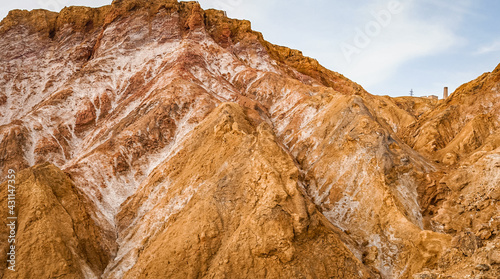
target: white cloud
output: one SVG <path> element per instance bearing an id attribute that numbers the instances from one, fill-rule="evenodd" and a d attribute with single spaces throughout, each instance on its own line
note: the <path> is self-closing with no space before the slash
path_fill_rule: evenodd
<path id="1" fill-rule="evenodd" d="M 420 0 L 426 3 L 426 5 L 430 5 L 443 11 L 445 11 L 448 15 L 451 14 L 457 15 L 482 16 L 470 8 L 474 1 L 468 0 L 456 0 L 452 2 L 445 0 Z M 447 18 L 446 14 L 442 14 L 443 18 Z"/>
<path id="2" fill-rule="evenodd" d="M 378 32 L 363 31 L 370 25 L 374 26 L 375 18 L 373 17 L 368 20 L 365 26 L 359 26 L 358 33 L 360 28 L 371 41 L 366 45 L 356 44 L 356 34 L 353 34 L 350 42 L 354 47 L 363 46 L 357 49 L 360 51 L 351 55 L 352 61 L 348 59 L 339 57 L 337 70 L 345 74 L 350 78 L 363 85 L 369 87 L 383 82 L 390 78 L 404 63 L 417 58 L 434 55 L 444 51 L 460 43 L 460 39 L 455 33 L 453 28 L 454 26 L 447 21 L 434 22 L 426 20 L 425 16 L 417 13 L 419 3 L 415 1 L 399 1 L 403 6 L 403 11 L 392 15 L 390 22 Z M 378 14 L 382 10 L 373 10 Z M 373 31 L 376 31 L 376 28 L 371 27 Z M 391 1 L 383 1 L 388 4 Z"/>
<path id="3" fill-rule="evenodd" d="M 481 55 L 490 53 L 495 52 L 500 52 L 500 41 L 496 41 L 487 45 L 485 45 L 479 48 L 475 53 L 477 55 Z"/>

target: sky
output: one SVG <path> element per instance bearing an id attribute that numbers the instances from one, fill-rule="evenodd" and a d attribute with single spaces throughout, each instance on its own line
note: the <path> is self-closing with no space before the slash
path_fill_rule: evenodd
<path id="1" fill-rule="evenodd" d="M 214 8 L 225 10 L 229 17 L 250 20 L 254 30 L 261 32 L 266 40 L 272 43 L 300 50 L 306 55 L 316 59 L 327 68 L 340 73 L 363 86 L 368 92 L 379 95 L 406 96 L 413 90 L 415 96 L 442 95 L 443 87 L 448 86 L 451 93 L 460 85 L 476 78 L 485 72 L 492 71 L 500 62 L 500 18 L 497 13 L 500 9 L 500 1 L 490 0 L 361 0 L 354 1 L 332 0 L 199 0 L 203 9 Z M 65 6 L 75 5 L 96 7 L 109 4 L 112 0 L 28 0 L 12 1 L 0 0 L 0 17 L 5 17 L 10 9 L 32 9 L 43 8 L 57 12 Z"/>

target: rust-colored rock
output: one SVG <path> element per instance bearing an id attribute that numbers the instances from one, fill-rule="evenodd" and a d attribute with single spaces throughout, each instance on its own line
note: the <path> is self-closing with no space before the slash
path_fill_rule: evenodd
<path id="1" fill-rule="evenodd" d="M 222 11 L 202 10 L 197 2 L 179 2 L 172 0 L 117 0 L 102 8 L 69 7 L 58 13 L 43 11 L 13 11 L 0 24 L 0 91 L 8 95 L 0 95 L 0 182 L 9 168 L 18 171 L 19 263 L 17 276 L 1 266 L 3 278 L 286 278 L 498 278 L 500 236 L 500 106 L 500 67 L 461 87 L 446 100 L 426 98 L 374 96 L 340 74 L 332 72 L 299 51 L 269 43 L 244 20 L 229 19 Z M 6 207 L 0 213 L 5 223 Z M 5 203 L 6 195 L 3 191 L 0 202 Z M 0 238 L 7 234 L 3 225 Z M 2 251 L 8 248 L 2 239 Z"/>
<path id="2" fill-rule="evenodd" d="M 3 94 L 0 94 L 0 106 L 2 106 L 6 104 L 7 102 L 7 96 Z"/>
<path id="3" fill-rule="evenodd" d="M 84 131 L 86 129 L 90 126 L 95 125 L 96 119 L 97 117 L 96 112 L 96 108 L 92 102 L 88 101 L 86 101 L 76 114 L 75 129 L 78 132 Z"/>

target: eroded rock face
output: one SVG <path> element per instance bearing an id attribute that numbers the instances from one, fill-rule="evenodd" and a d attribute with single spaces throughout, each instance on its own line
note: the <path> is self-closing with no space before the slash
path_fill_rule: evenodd
<path id="1" fill-rule="evenodd" d="M 92 217 L 94 213 L 91 204 L 83 197 L 70 179 L 60 169 L 50 164 L 43 164 L 19 172 L 16 177 L 16 202 L 17 230 L 15 243 L 1 242 L 1 248 L 2 254 L 1 258 L 2 262 L 6 262 L 10 245 L 16 245 L 16 272 L 12 272 L 4 265 L 0 272 L 3 278 L 96 278 L 109 263 L 116 248 L 113 231 L 97 226 Z M 2 238 L 6 239 L 9 234 L 7 223 L 11 221 L 7 219 L 7 210 L 1 210 L 2 224 L 0 231 Z M 7 183 L 3 183 L 1 188 L 2 194 L 0 200 L 3 204 L 7 204 Z M 45 263 L 45 268 L 39 267 L 41 263 Z"/>
<path id="2" fill-rule="evenodd" d="M 139 244 L 119 251 L 115 264 L 110 265 L 104 276 L 110 278 L 145 278 L 150 277 L 187 278 L 235 278 L 339 277 L 350 278 L 370 278 L 370 272 L 341 242 L 338 234 L 310 201 L 305 198 L 303 189 L 299 185 L 299 172 L 292 160 L 279 146 L 270 126 L 265 121 L 257 126 L 252 124 L 241 107 L 233 103 L 223 103 L 188 135 L 189 139 L 178 147 L 178 153 L 159 165 L 139 188 L 124 204 L 118 216 L 118 226 L 124 228 L 118 242 Z M 129 261 L 137 263 L 127 271 L 120 261 Z M 145 195 L 158 189 L 162 189 L 152 196 Z"/>
<path id="3" fill-rule="evenodd" d="M 493 72 L 484 74 L 477 79 L 460 87 L 444 102 L 431 111 L 423 115 L 407 132 L 406 141 L 416 150 L 441 161 L 446 158 L 455 157 L 459 159 L 467 157 L 474 151 L 486 143 L 487 139 L 498 130 L 500 123 L 499 117 L 500 113 L 500 97 L 499 93 L 500 87 L 500 65 Z"/>
<path id="4" fill-rule="evenodd" d="M 489 255 L 500 246 L 498 237 L 500 209 L 497 192 L 500 186 L 500 168 L 499 105 L 500 66 L 490 73 L 486 73 L 474 81 L 463 85 L 444 102 L 425 114 L 405 132 L 411 136 L 405 139 L 418 151 L 437 163 L 441 173 L 436 173 L 432 183 L 434 190 L 428 191 L 429 205 L 424 213 L 427 228 L 454 236 L 452 244 L 440 260 L 435 271 L 437 275 L 464 278 L 468 276 L 484 276 L 484 278 L 495 278 L 500 276 L 500 269 L 490 267 Z"/>
<path id="5" fill-rule="evenodd" d="M 500 155 L 498 69 L 460 88 L 445 101 L 416 98 L 374 97 L 357 84 L 293 50 L 266 42 L 261 34 L 251 30 L 250 22 L 227 18 L 222 11 L 202 10 L 197 2 L 121 0 L 102 8 L 69 7 L 58 14 L 45 11 L 13 11 L 0 25 L 0 171 L 19 170 L 20 257 L 22 274 L 9 274 L 3 265 L 0 271 L 6 279 L 34 274 L 38 277 L 93 278 L 435 278 L 475 276 L 498 276 L 498 259 Z M 54 219 L 61 214 L 61 226 L 54 226 Z M 46 253 L 55 265 L 46 266 Z M 46 236 L 48 242 L 34 241 Z"/>

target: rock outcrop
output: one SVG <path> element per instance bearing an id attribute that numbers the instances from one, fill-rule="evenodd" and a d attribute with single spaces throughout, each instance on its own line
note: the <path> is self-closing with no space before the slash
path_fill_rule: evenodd
<path id="1" fill-rule="evenodd" d="M 113 232 L 104 230 L 96 225 L 92 218 L 93 210 L 91 205 L 75 186 L 65 173 L 53 165 L 47 163 L 24 170 L 17 174 L 16 181 L 16 201 L 17 231 L 15 242 L 1 241 L 1 262 L 7 263 L 7 254 L 10 250 L 10 245 L 16 246 L 16 272 L 8 271 L 5 264 L 0 271 L 2 278 L 94 278 L 98 276 L 110 261 L 113 254 L 116 249 Z M 7 219 L 7 210 L 1 210 L 2 225 L 0 231 L 1 238 L 6 240 L 10 234 L 10 228 L 6 225 L 12 221 Z M 7 205 L 7 183 L 3 183 L 1 189 L 2 193 L 0 199 L 2 204 Z"/>
<path id="2" fill-rule="evenodd" d="M 484 74 L 477 79 L 461 86 L 445 101 L 432 110 L 426 113 L 405 132 L 408 144 L 431 160 L 437 162 L 439 171 L 432 184 L 433 189 L 428 190 L 428 196 L 431 200 L 424 212 L 427 227 L 434 231 L 446 233 L 454 237 L 450 248 L 439 261 L 436 273 L 453 278 L 463 278 L 467 276 L 483 278 L 495 278 L 500 276 L 500 270 L 493 259 L 500 244 L 498 239 L 499 227 L 500 206 L 497 193 L 500 186 L 500 105 L 500 64 L 493 72 Z"/>
<path id="3" fill-rule="evenodd" d="M 16 274 L 0 266 L 1 278 L 189 278 L 462 278 L 479 276 L 495 278 L 499 276 L 500 149 L 499 68 L 463 86 L 445 100 L 371 95 L 356 83 L 321 66 L 316 60 L 303 56 L 301 52 L 266 42 L 262 34 L 252 30 L 248 21 L 227 18 L 222 11 L 201 9 L 197 2 L 118 0 L 102 8 L 68 7 L 57 13 L 45 11 L 12 11 L 0 24 L 0 171 L 17 170 L 18 264 Z M 1 204 L 6 204 L 7 183 L 3 177 Z M 3 222 L 7 221 L 7 207 L 0 209 Z M 9 233 L 5 224 L 0 231 L 3 240 Z M 10 247 L 2 240 L 2 255 Z"/>

